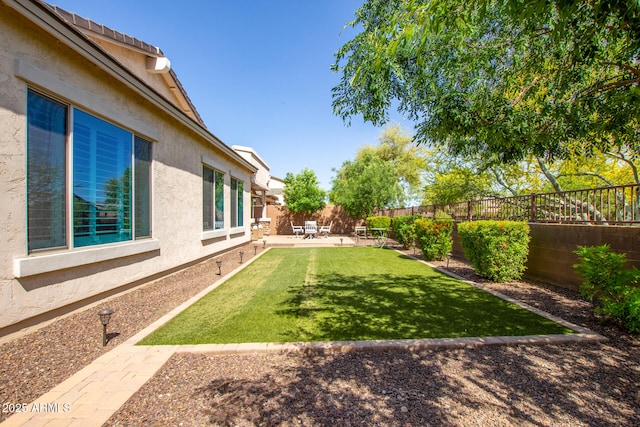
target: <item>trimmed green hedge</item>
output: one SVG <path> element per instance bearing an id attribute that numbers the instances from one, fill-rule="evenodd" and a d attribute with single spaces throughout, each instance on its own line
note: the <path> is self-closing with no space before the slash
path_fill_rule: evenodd
<path id="1" fill-rule="evenodd" d="M 405 249 L 410 249 L 416 240 L 415 228 L 414 227 L 414 222 L 421 217 L 416 215 L 408 215 L 406 216 L 397 216 L 392 219 L 392 226 L 395 240 L 399 243 L 402 244 Z"/>
<path id="2" fill-rule="evenodd" d="M 451 234 L 453 225 L 452 221 L 436 221 L 419 218 L 414 221 L 413 226 L 417 241 L 417 245 L 421 250 L 425 260 L 444 260 L 452 248 L 452 241 Z"/>
<path id="3" fill-rule="evenodd" d="M 391 224 L 391 218 L 387 216 L 372 216 L 366 218 L 367 227 L 370 231 L 373 228 L 384 228 L 388 230 Z M 371 235 L 375 235 L 375 232 L 371 231 Z"/>
<path id="4" fill-rule="evenodd" d="M 502 282 L 520 279 L 524 273 L 529 250 L 528 245 L 530 239 L 528 224 L 524 222 L 506 221 L 478 221 L 466 222 L 458 224 L 458 232 L 465 255 L 478 274 L 496 282 Z"/>

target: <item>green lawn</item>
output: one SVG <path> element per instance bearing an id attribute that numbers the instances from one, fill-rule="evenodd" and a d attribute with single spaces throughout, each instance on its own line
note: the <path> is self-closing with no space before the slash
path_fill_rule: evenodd
<path id="1" fill-rule="evenodd" d="M 141 342 L 146 345 L 175 344 L 318 341 L 471 337 L 517 335 L 566 334 L 573 331 L 469 285 L 438 272 L 423 264 L 390 250 L 369 247 L 272 249 L 243 270 L 201 299 Z"/>

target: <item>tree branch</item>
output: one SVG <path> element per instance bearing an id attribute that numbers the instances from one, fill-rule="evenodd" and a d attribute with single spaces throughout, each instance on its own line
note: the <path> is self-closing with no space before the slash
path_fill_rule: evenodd
<path id="1" fill-rule="evenodd" d="M 547 166 L 546 162 L 540 157 L 536 155 L 537 162 L 541 170 L 547 179 L 551 184 L 556 191 L 557 192 L 564 192 L 560 184 L 554 175 L 550 171 Z"/>
<path id="2" fill-rule="evenodd" d="M 592 172 L 580 172 L 578 173 L 565 173 L 557 175 L 557 178 L 563 177 L 574 176 L 593 176 L 600 179 L 601 180 L 610 186 L 615 186 L 615 183 L 614 183 L 606 178 L 602 175 L 598 173 Z"/>
<path id="3" fill-rule="evenodd" d="M 627 79 L 609 83 L 605 85 L 601 86 L 597 84 L 592 86 L 587 89 L 586 93 L 591 95 L 597 92 L 605 92 L 609 90 L 621 87 L 631 86 L 632 84 L 636 84 L 640 83 L 640 78 L 635 78 L 633 79 Z"/>
<path id="4" fill-rule="evenodd" d="M 519 103 L 529 90 L 531 90 L 542 78 L 542 76 L 536 76 L 532 82 L 531 84 L 524 88 L 523 89 L 513 101 L 511 106 L 515 106 Z"/>
<path id="5" fill-rule="evenodd" d="M 613 157 L 619 159 L 623 161 L 629 165 L 632 171 L 634 178 L 636 184 L 640 184 L 640 176 L 639 171 L 637 165 L 633 161 L 633 160 L 629 158 L 623 153 L 621 148 L 618 148 L 617 152 L 613 152 L 605 153 Z"/>
<path id="6" fill-rule="evenodd" d="M 495 178 L 498 183 L 499 184 L 508 191 L 515 197 L 517 197 L 518 193 L 513 187 L 508 184 L 507 184 L 502 175 L 497 172 L 499 171 L 492 167 L 488 169 L 491 171 Z"/>
<path id="7" fill-rule="evenodd" d="M 628 64 L 624 64 L 609 62 L 604 62 L 605 65 L 609 65 L 623 68 L 640 78 L 640 69 L 639 69 Z"/>

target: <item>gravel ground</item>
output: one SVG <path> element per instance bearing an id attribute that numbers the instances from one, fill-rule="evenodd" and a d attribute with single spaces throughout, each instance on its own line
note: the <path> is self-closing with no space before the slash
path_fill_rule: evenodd
<path id="1" fill-rule="evenodd" d="M 106 352 L 110 350 L 219 279 L 215 260 L 221 259 L 223 274 L 239 266 L 239 252 L 243 250 L 245 262 L 254 255 L 253 243 L 232 250 L 215 258 L 202 262 L 130 291 L 108 299 L 96 306 L 65 316 L 30 334 L 11 340 L 0 345 L 0 404 L 28 404 L 57 385 Z M 116 310 L 108 327 L 108 346 L 102 347 L 102 329 L 97 314 L 103 307 Z M 0 423 L 11 414 L 6 412 L 0 412 Z M 263 250 L 260 244 L 258 253 Z"/>
<path id="2" fill-rule="evenodd" d="M 320 355 L 304 354 L 267 354 L 223 355 L 178 353 L 105 424 L 117 426 L 144 425 L 165 426 L 236 425 L 241 426 L 288 425 L 491 426 L 523 425 L 534 426 L 640 426 L 640 337 L 624 333 L 616 324 L 603 322 L 592 315 L 592 306 L 578 297 L 576 292 L 546 285 L 521 282 L 498 284 L 478 279 L 466 264 L 452 260 L 448 269 L 462 276 L 480 281 L 486 286 L 606 336 L 611 340 L 606 343 L 547 345 L 491 346 L 458 349 L 440 349 L 415 352 L 400 350 L 379 352 Z M 96 312 L 101 306 L 60 320 L 37 332 L 0 346 L 0 395 L 3 402 L 28 402 L 55 385 L 101 354 L 100 337 L 95 330 Z M 142 311 L 133 318 L 113 320 L 113 330 L 121 333 L 109 342 L 108 350 L 211 283 L 215 264 L 208 261 L 108 301 L 110 307 L 130 313 Z M 145 309 L 153 302 L 153 316 Z M 74 330 L 73 338 L 63 331 Z M 232 259 L 238 259 L 237 253 L 227 255 Z"/>

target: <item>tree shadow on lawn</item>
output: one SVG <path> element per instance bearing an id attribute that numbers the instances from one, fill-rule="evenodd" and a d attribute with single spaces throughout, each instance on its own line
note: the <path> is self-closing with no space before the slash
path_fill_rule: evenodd
<path id="1" fill-rule="evenodd" d="M 457 281 L 440 274 L 424 275 L 383 274 L 367 277 L 332 273 L 317 275 L 313 280 L 302 287 L 292 287 L 290 291 L 292 295 L 283 305 L 288 308 L 281 309 L 278 314 L 296 316 L 310 321 L 314 326 L 301 327 L 299 334 L 310 341 L 339 340 L 378 340 L 458 337 L 508 336 L 569 333 L 570 331 L 557 324 L 462 282 Z"/>

